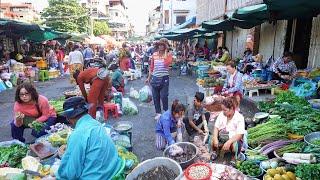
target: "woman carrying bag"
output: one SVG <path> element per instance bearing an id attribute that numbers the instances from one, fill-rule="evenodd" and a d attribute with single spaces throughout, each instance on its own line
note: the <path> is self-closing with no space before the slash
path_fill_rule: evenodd
<path id="1" fill-rule="evenodd" d="M 151 58 L 151 64 L 148 78 L 145 83 L 150 83 L 152 90 L 153 99 L 156 112 L 156 114 L 155 119 L 159 119 L 161 115 L 162 110 L 161 109 L 161 103 L 162 101 L 163 110 L 166 111 L 168 110 L 168 106 L 169 84 L 169 66 L 172 62 L 172 54 L 168 52 L 168 40 L 162 37 L 156 45 L 157 52 L 154 53 Z"/>

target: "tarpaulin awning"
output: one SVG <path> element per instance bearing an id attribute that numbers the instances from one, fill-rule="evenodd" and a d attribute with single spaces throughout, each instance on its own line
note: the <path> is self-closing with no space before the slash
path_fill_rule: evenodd
<path id="1" fill-rule="evenodd" d="M 193 18 L 189 19 L 185 22 L 179 25 L 172 27 L 173 28 L 167 31 L 164 31 L 163 34 L 169 34 L 173 32 L 174 31 L 181 29 L 187 28 L 191 26 L 196 24 L 196 17 L 191 17 Z"/>
<path id="2" fill-rule="evenodd" d="M 197 34 L 192 37 L 194 38 L 213 38 L 217 33 L 213 32 L 213 33 Z"/>
<path id="3" fill-rule="evenodd" d="M 50 28 L 44 27 L 39 30 L 36 30 L 25 33 L 23 35 L 26 39 L 35 42 L 41 42 L 49 40 L 65 40 L 71 38 L 71 35 L 69 35 L 65 33 L 55 31 Z"/>
<path id="4" fill-rule="evenodd" d="M 8 19 L 0 18 L 0 28 L 3 30 L 8 31 L 19 34 L 30 31 L 40 30 L 41 29 L 40 26 L 39 26 L 35 24 L 31 24 L 23 22 L 12 20 Z"/>
<path id="5" fill-rule="evenodd" d="M 239 19 L 239 20 L 256 21 L 263 21 L 269 19 L 268 8 L 266 4 L 259 4 L 257 5 L 249 6 L 237 9 L 232 15 L 232 18 Z"/>

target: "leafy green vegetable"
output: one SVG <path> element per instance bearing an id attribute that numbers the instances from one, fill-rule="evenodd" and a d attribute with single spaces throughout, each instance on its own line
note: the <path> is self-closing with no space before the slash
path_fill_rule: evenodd
<path id="1" fill-rule="evenodd" d="M 64 97 L 59 98 L 54 100 L 50 100 L 49 103 L 51 105 L 55 108 L 56 112 L 59 113 L 63 112 L 63 104 L 65 100 Z"/>
<path id="2" fill-rule="evenodd" d="M 35 121 L 34 120 L 31 124 L 32 130 L 33 128 L 36 132 L 37 133 L 38 133 L 42 130 L 45 125 L 46 124 L 41 122 Z"/>
<path id="3" fill-rule="evenodd" d="M 27 153 L 28 149 L 29 148 L 19 145 L 12 145 L 8 147 L 0 147 L 0 164 L 9 163 L 9 166 L 15 168 L 21 168 L 21 159 L 25 157 Z"/>
<path id="4" fill-rule="evenodd" d="M 312 144 L 320 146 L 320 139 L 316 139 L 318 140 L 314 140 L 311 142 Z"/>
<path id="5" fill-rule="evenodd" d="M 265 123 L 257 125 L 258 126 L 249 129 L 248 132 L 248 142 L 250 146 L 255 147 L 259 145 L 259 144 L 263 144 L 264 145 L 269 143 L 272 142 L 283 139 L 287 139 L 287 129 L 288 129 L 284 120 L 280 119 L 273 119 Z"/>
<path id="6" fill-rule="evenodd" d="M 283 156 L 284 153 L 296 153 L 301 152 L 302 148 L 303 148 L 304 144 L 303 142 L 296 142 L 285 146 L 281 148 L 276 151 L 279 156 Z"/>
<path id="7" fill-rule="evenodd" d="M 299 97 L 294 94 L 294 92 L 288 91 L 284 91 L 286 92 L 282 92 L 278 94 L 275 100 L 275 103 L 280 103 L 280 104 L 284 103 L 288 103 L 292 105 L 305 106 L 309 106 L 309 105 L 308 101 L 303 98 Z"/>
<path id="8" fill-rule="evenodd" d="M 315 180 L 319 179 L 320 175 L 320 164 L 298 164 L 296 168 L 295 174 L 303 180 Z"/>

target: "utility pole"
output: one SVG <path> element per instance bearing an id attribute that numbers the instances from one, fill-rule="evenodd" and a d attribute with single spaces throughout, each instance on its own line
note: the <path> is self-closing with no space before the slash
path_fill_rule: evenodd
<path id="1" fill-rule="evenodd" d="M 93 36 L 93 16 L 92 11 L 93 13 L 92 7 L 93 9 L 92 5 L 93 6 L 92 0 L 89 0 L 90 10 L 89 18 L 90 24 L 90 28 L 89 35 L 92 36 Z"/>
<path id="2" fill-rule="evenodd" d="M 171 15 L 170 19 L 171 17 L 171 28 L 169 29 L 172 29 L 173 25 L 173 0 L 169 1 L 171 2 L 170 9 L 171 13 L 170 17 Z"/>

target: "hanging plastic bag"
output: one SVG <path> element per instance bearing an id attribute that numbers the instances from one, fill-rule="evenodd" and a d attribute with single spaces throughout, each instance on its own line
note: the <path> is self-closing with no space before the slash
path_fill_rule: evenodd
<path id="1" fill-rule="evenodd" d="M 143 87 L 139 92 L 139 101 L 144 102 L 150 102 L 152 99 L 152 93 L 151 88 L 147 85 Z"/>
<path id="2" fill-rule="evenodd" d="M 126 115 L 137 115 L 138 113 L 138 109 L 136 105 L 131 101 L 130 100 L 129 98 L 123 98 L 122 104 L 123 106 L 123 114 Z"/>
<path id="3" fill-rule="evenodd" d="M 139 92 L 133 88 L 130 88 L 130 91 L 129 96 L 132 98 L 139 99 Z"/>

